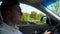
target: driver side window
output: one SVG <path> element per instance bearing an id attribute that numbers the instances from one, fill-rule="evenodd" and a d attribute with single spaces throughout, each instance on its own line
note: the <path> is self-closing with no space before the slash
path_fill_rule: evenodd
<path id="1" fill-rule="evenodd" d="M 41 24 L 45 24 L 41 22 L 41 17 L 46 16 L 44 13 L 37 9 L 29 5 L 25 4 L 22 4 L 21 2 L 20 6 L 22 10 L 23 16 L 22 14 L 21 20 L 23 21 L 19 24 L 39 24 L 37 25 Z M 45 20 L 44 20 L 45 22 L 47 21 Z"/>

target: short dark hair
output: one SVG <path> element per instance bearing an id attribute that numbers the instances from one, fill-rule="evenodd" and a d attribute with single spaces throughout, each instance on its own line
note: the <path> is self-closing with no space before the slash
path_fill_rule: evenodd
<path id="1" fill-rule="evenodd" d="M 4 19 L 4 17 L 5 11 L 9 9 L 15 5 L 19 5 L 19 2 L 16 0 L 3 0 L 1 6 L 1 14 Z"/>

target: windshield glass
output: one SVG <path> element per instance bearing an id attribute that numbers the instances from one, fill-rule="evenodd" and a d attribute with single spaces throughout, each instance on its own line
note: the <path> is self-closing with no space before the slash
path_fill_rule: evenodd
<path id="1" fill-rule="evenodd" d="M 49 9 L 54 13 L 60 17 L 60 1 L 58 1 L 48 6 Z"/>
<path id="2" fill-rule="evenodd" d="M 60 0 L 43 0 L 41 3 L 43 6 L 49 10 L 56 15 L 60 17 Z"/>

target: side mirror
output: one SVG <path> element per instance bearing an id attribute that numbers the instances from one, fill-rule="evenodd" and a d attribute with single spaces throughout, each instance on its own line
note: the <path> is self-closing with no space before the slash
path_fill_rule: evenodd
<path id="1" fill-rule="evenodd" d="M 48 17 L 44 16 L 41 18 L 41 22 L 46 24 L 47 18 Z"/>
<path id="2" fill-rule="evenodd" d="M 47 24 L 51 24 L 51 21 L 49 17 L 45 16 L 44 15 L 41 19 L 41 22 Z"/>
<path id="3" fill-rule="evenodd" d="M 59 23 L 56 22 L 56 21 L 51 18 L 47 16 L 44 16 L 41 18 L 41 22 L 49 25 L 53 25 L 53 26 Z"/>

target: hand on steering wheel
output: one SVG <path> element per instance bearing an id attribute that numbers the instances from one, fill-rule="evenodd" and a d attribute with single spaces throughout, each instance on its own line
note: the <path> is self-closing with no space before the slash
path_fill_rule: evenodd
<path id="1" fill-rule="evenodd" d="M 51 31 L 52 32 L 45 32 L 42 34 L 53 34 L 57 28 L 58 29 L 60 27 L 60 23 L 56 25 Z"/>
<path id="2" fill-rule="evenodd" d="M 51 34 L 51 32 L 45 32 L 42 34 Z"/>

